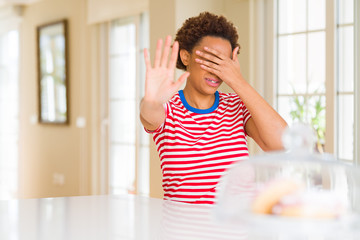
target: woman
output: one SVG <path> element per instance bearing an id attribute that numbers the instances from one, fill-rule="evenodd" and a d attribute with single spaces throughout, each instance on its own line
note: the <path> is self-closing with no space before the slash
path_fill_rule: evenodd
<path id="1" fill-rule="evenodd" d="M 171 50 L 171 36 L 166 37 L 163 52 L 161 38 L 157 43 L 154 65 L 151 66 L 148 50 L 144 52 L 146 67 L 145 95 L 140 105 L 140 119 L 145 129 L 152 134 L 160 156 L 163 179 L 164 199 L 190 203 L 211 204 L 215 202 L 216 187 L 220 178 L 233 162 L 248 159 L 247 136 L 253 138 L 264 151 L 282 149 L 281 134 L 287 124 L 271 106 L 250 86 L 242 76 L 237 56 L 240 47 L 237 42 L 238 36 L 236 29 L 226 18 L 205 12 L 198 16 L 187 19 L 183 25 L 178 31 Z M 223 93 L 216 91 L 224 81 L 235 93 Z M 174 75 L 175 67 L 185 70 L 178 80 L 174 82 Z M 183 90 L 178 90 L 186 79 L 186 84 Z"/>

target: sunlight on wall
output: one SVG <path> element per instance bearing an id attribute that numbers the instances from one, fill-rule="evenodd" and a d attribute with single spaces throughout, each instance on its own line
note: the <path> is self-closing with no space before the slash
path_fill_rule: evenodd
<path id="1" fill-rule="evenodd" d="M 7 199 L 17 197 L 18 181 L 18 118 L 18 74 L 19 32 L 14 30 L 0 35 L 0 199 Z"/>

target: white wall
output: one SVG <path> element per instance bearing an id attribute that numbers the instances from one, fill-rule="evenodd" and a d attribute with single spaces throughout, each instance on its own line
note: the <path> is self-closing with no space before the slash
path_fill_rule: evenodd
<path id="1" fill-rule="evenodd" d="M 21 26 L 22 36 L 21 48 L 22 52 L 21 60 L 20 115 L 20 125 L 21 133 L 20 137 L 21 179 L 22 197 L 46 197 L 80 195 L 95 193 L 99 192 L 99 185 L 93 181 L 100 181 L 98 170 L 99 164 L 99 145 L 100 133 L 96 129 L 100 124 L 99 109 L 96 104 L 99 99 L 99 85 L 97 81 L 101 81 L 101 69 L 93 69 L 101 59 L 92 59 L 98 55 L 98 27 L 97 23 L 148 10 L 150 18 L 150 52 L 153 57 L 157 39 L 169 34 L 174 36 L 177 30 L 188 17 L 194 16 L 204 11 L 208 11 L 224 15 L 237 26 L 240 38 L 239 42 L 242 47 L 239 58 L 242 71 L 245 77 L 250 77 L 251 51 L 251 31 L 249 24 L 251 0 L 104 0 L 44 0 L 25 7 Z M 36 48 L 36 26 L 63 18 L 69 18 L 70 67 L 70 126 L 46 126 L 38 124 L 33 124 L 28 120 L 38 112 L 37 95 Z M 162 189 L 160 164 L 157 151 L 151 140 L 150 163 L 150 193 L 152 197 L 162 197 Z M 53 184 L 53 173 L 62 173 L 65 177 L 65 186 L 57 186 Z M 86 127 L 81 129 L 77 128 L 75 123 L 78 116 L 84 117 L 87 121 Z M 228 87 L 222 86 L 221 91 L 232 91 Z"/>
<path id="2" fill-rule="evenodd" d="M 20 76 L 20 109 L 20 141 L 19 145 L 20 151 L 19 155 L 20 196 L 22 198 L 69 196 L 90 194 L 90 141 L 92 134 L 88 127 L 91 123 L 89 116 L 92 108 L 87 104 L 90 100 L 91 84 L 88 83 L 89 75 L 89 27 L 86 22 L 86 0 L 44 0 L 25 7 L 22 16 L 20 46 L 21 51 Z M 32 122 L 31 119 L 38 114 L 38 87 L 36 30 L 38 26 L 61 19 L 68 19 L 69 51 L 69 94 L 70 124 L 65 126 L 57 125 L 46 125 Z M 87 119 L 87 125 L 83 128 L 76 128 L 76 119 L 81 116 Z M 54 174 L 64 175 L 64 184 L 60 186 L 54 183 Z"/>
<path id="3" fill-rule="evenodd" d="M 148 10 L 148 6 L 149 2 L 148 0 L 87 0 L 87 15 L 88 23 L 91 24 L 98 23 L 115 19 L 122 17 L 125 17 L 138 14 L 144 11 Z"/>

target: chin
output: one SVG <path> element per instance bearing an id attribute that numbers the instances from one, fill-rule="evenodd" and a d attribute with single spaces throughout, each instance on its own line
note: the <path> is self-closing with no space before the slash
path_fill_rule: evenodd
<path id="1" fill-rule="evenodd" d="M 215 93 L 218 89 L 220 87 L 214 88 L 206 86 L 208 87 L 205 89 L 204 88 L 202 92 L 207 95 L 211 95 L 215 94 Z"/>

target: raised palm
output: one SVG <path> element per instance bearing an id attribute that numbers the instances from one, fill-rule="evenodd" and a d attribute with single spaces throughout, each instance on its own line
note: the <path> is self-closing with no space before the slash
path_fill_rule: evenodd
<path id="1" fill-rule="evenodd" d="M 146 68 L 145 96 L 145 98 L 149 101 L 157 102 L 162 104 L 166 102 L 177 92 L 181 85 L 189 75 L 188 71 L 181 75 L 177 81 L 174 81 L 174 74 L 178 55 L 179 47 L 178 42 L 174 42 L 171 53 L 170 60 L 168 58 L 170 53 L 171 43 L 171 36 L 167 36 L 165 43 L 164 49 L 162 52 L 162 39 L 158 39 L 155 56 L 154 65 L 152 68 L 148 51 L 149 50 L 145 49 L 144 53 Z"/>

